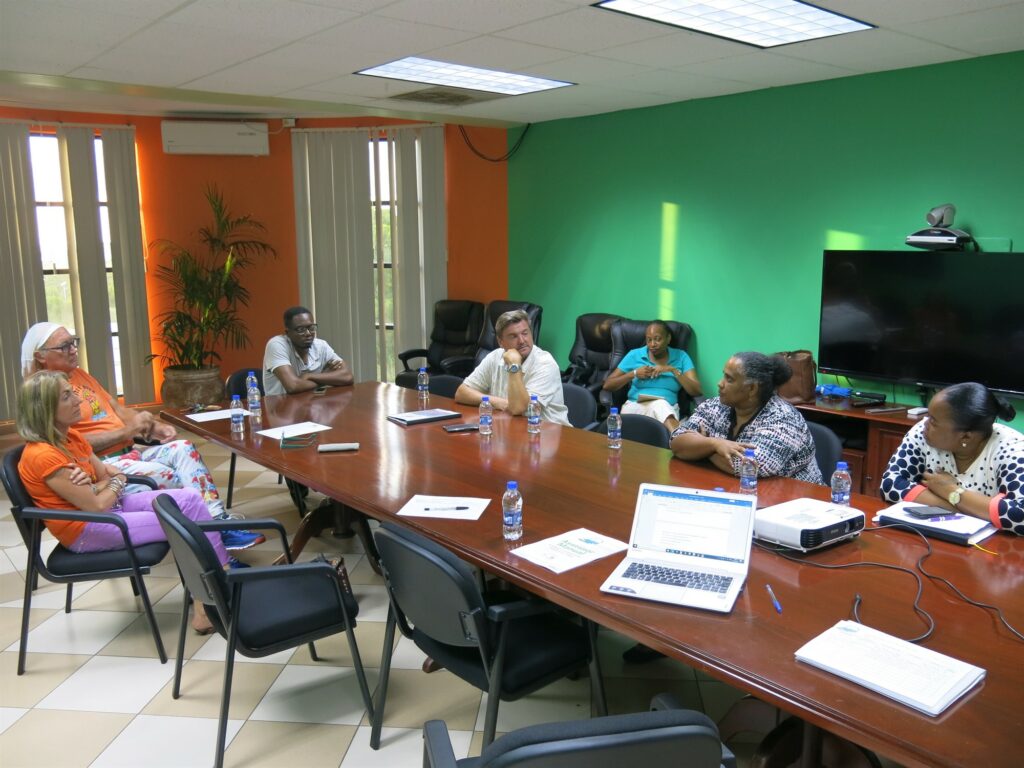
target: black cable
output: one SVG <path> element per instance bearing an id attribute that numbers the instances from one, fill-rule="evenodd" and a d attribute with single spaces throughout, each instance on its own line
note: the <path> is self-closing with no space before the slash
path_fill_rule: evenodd
<path id="1" fill-rule="evenodd" d="M 520 148 L 526 135 L 532 124 L 526 124 L 522 132 L 516 142 L 511 149 L 503 155 L 496 158 L 489 157 L 478 150 L 472 143 L 464 126 L 460 125 L 458 127 L 461 135 L 464 141 L 471 151 L 480 158 L 486 161 L 496 163 L 505 162 L 512 158 Z"/>

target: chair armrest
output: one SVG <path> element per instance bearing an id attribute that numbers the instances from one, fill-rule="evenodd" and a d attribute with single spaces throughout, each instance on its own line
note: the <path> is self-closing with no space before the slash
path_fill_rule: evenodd
<path id="1" fill-rule="evenodd" d="M 601 422 L 600 420 L 596 420 L 584 426 L 582 429 L 586 431 L 595 431 L 598 426 L 599 426 Z"/>
<path id="2" fill-rule="evenodd" d="M 650 703 L 650 711 L 681 710 L 685 708 L 673 693 L 661 693 L 654 696 Z M 723 742 L 722 745 L 721 768 L 737 768 L 736 758 L 734 754 Z"/>
<path id="3" fill-rule="evenodd" d="M 411 371 L 408 361 L 412 359 L 421 358 L 427 358 L 428 350 L 426 349 L 410 349 L 398 353 L 398 358 L 403 364 L 405 371 Z"/>
<path id="4" fill-rule="evenodd" d="M 330 564 L 322 562 L 306 562 L 272 566 L 262 566 L 240 569 L 233 569 L 224 572 L 228 583 L 232 584 L 237 583 L 241 585 L 251 581 L 260 581 L 270 579 L 287 579 L 316 577 L 321 574 L 329 575 L 336 582 L 336 572 Z"/>
<path id="5" fill-rule="evenodd" d="M 127 475 L 127 484 L 143 485 L 152 490 L 158 490 L 160 485 L 152 478 L 140 475 Z"/>
<path id="6" fill-rule="evenodd" d="M 470 356 L 453 356 L 441 360 L 440 365 L 444 373 L 465 378 L 472 372 L 475 366 L 475 358 Z"/>
<path id="7" fill-rule="evenodd" d="M 456 768 L 457 763 L 446 724 L 443 720 L 431 720 L 424 723 L 423 739 L 424 737 L 423 768 Z"/>
<path id="8" fill-rule="evenodd" d="M 23 507 L 19 513 L 23 518 L 45 520 L 61 520 L 102 523 L 114 525 L 127 534 L 127 524 L 120 516 L 105 512 L 88 512 L 80 510 L 67 510 L 47 509 L 32 507 Z"/>
<path id="9" fill-rule="evenodd" d="M 514 620 L 530 616 L 553 612 L 559 610 L 557 606 L 547 601 L 539 599 L 517 599 L 509 602 L 497 603 L 488 606 L 487 611 L 489 620 L 500 622 Z"/>
<path id="10" fill-rule="evenodd" d="M 226 519 L 196 521 L 199 528 L 204 531 L 249 530 L 273 530 L 277 532 L 282 543 L 287 563 L 291 565 L 293 561 L 288 544 L 287 534 L 283 526 L 279 521 L 272 519 L 242 519 L 238 520 Z"/>

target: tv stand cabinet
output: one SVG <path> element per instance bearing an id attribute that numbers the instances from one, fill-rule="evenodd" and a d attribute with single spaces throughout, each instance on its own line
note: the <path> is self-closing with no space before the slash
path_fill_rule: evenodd
<path id="1" fill-rule="evenodd" d="M 901 406 L 903 410 L 880 413 L 867 413 L 865 407 L 853 407 L 848 399 L 829 399 L 818 397 L 814 403 L 802 403 L 795 406 L 808 421 L 818 422 L 832 429 L 843 443 L 843 458 L 849 465 L 854 489 L 871 496 L 877 496 L 883 472 L 890 458 L 895 452 L 908 430 L 922 418 L 907 417 L 906 409 L 914 406 L 895 403 L 886 403 L 879 407 L 892 407 Z"/>

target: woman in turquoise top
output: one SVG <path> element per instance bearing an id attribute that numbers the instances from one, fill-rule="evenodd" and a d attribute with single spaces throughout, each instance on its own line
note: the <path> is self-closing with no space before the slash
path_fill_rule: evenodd
<path id="1" fill-rule="evenodd" d="M 620 412 L 640 414 L 654 418 L 663 423 L 672 431 L 679 425 L 678 397 L 680 388 L 692 397 L 702 395 L 702 389 L 691 359 L 685 351 L 670 347 L 671 335 L 669 328 L 663 321 L 655 320 L 648 325 L 645 338 L 646 346 L 631 350 L 605 380 L 603 390 L 618 391 L 629 382 L 630 386 L 627 402 L 623 406 Z"/>

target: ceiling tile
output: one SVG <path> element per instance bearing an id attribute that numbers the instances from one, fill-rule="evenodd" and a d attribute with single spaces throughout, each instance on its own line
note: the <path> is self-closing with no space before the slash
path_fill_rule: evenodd
<path id="1" fill-rule="evenodd" d="M 609 47 L 672 34 L 672 30 L 666 26 L 607 12 L 591 7 L 586 7 L 538 21 L 525 24 L 502 31 L 497 36 L 550 47 L 561 48 L 580 53 L 586 53 Z"/>
<path id="2" fill-rule="evenodd" d="M 904 23 L 957 15 L 979 9 L 1007 5 L 1011 0 L 825 0 L 814 4 L 877 26 L 889 26 Z"/>
<path id="3" fill-rule="evenodd" d="M 649 67 L 592 56 L 582 55 L 567 58 L 530 68 L 525 74 L 534 75 L 581 84 L 598 84 L 612 77 L 623 77 L 643 72 L 653 71 Z"/>
<path id="4" fill-rule="evenodd" d="M 400 0 L 379 11 L 378 15 L 413 22 L 428 24 L 481 33 L 490 33 L 573 10 L 574 5 L 558 0 L 505 0 L 486 2 L 479 0 Z"/>
<path id="5" fill-rule="evenodd" d="M 760 51 L 743 56 L 727 57 L 711 61 L 699 62 L 679 67 L 678 71 L 753 84 L 763 87 L 800 83 L 846 76 L 856 73 L 848 69 L 814 61 L 800 60 L 777 55 L 767 51 Z"/>
<path id="6" fill-rule="evenodd" d="M 860 72 L 871 72 L 950 61 L 966 57 L 963 53 L 944 46 L 884 29 L 873 29 L 851 34 L 782 46 L 772 49 L 776 55 L 824 63 Z"/>
<path id="7" fill-rule="evenodd" d="M 1024 49 L 1021 32 L 1024 28 L 1024 2 L 1013 5 L 943 18 L 893 26 L 894 30 L 914 37 L 926 39 L 972 53 L 992 53 L 990 42 L 1016 39 L 1017 46 L 1008 50 Z"/>
<path id="8" fill-rule="evenodd" d="M 288 42 L 315 33 L 357 17 L 353 12 L 286 0 L 198 0 L 186 5 L 168 18 L 170 22 L 201 28 L 231 36 L 223 41 L 230 46 L 234 37 L 243 37 L 253 40 L 271 41 L 279 43 Z M 240 28 L 239 18 L 244 15 L 245 26 Z"/>
<path id="9" fill-rule="evenodd" d="M 691 32 L 680 31 L 652 39 L 605 48 L 594 53 L 603 57 L 621 60 L 653 67 L 671 68 L 693 62 L 715 59 L 731 55 L 743 55 L 752 51 L 751 47 L 732 41 Z"/>
<path id="10" fill-rule="evenodd" d="M 313 44 L 347 48 L 349 53 L 358 53 L 363 62 L 360 68 L 366 68 L 407 56 L 421 54 L 426 51 L 468 40 L 476 36 L 472 33 L 438 26 L 417 24 L 378 16 L 367 15 L 308 37 L 305 41 Z"/>
<path id="11" fill-rule="evenodd" d="M 564 58 L 569 54 L 565 50 L 533 45 L 527 43 L 490 36 L 480 36 L 465 41 L 423 52 L 425 57 L 438 60 L 472 66 L 509 71 L 522 71 L 528 67 Z"/>

